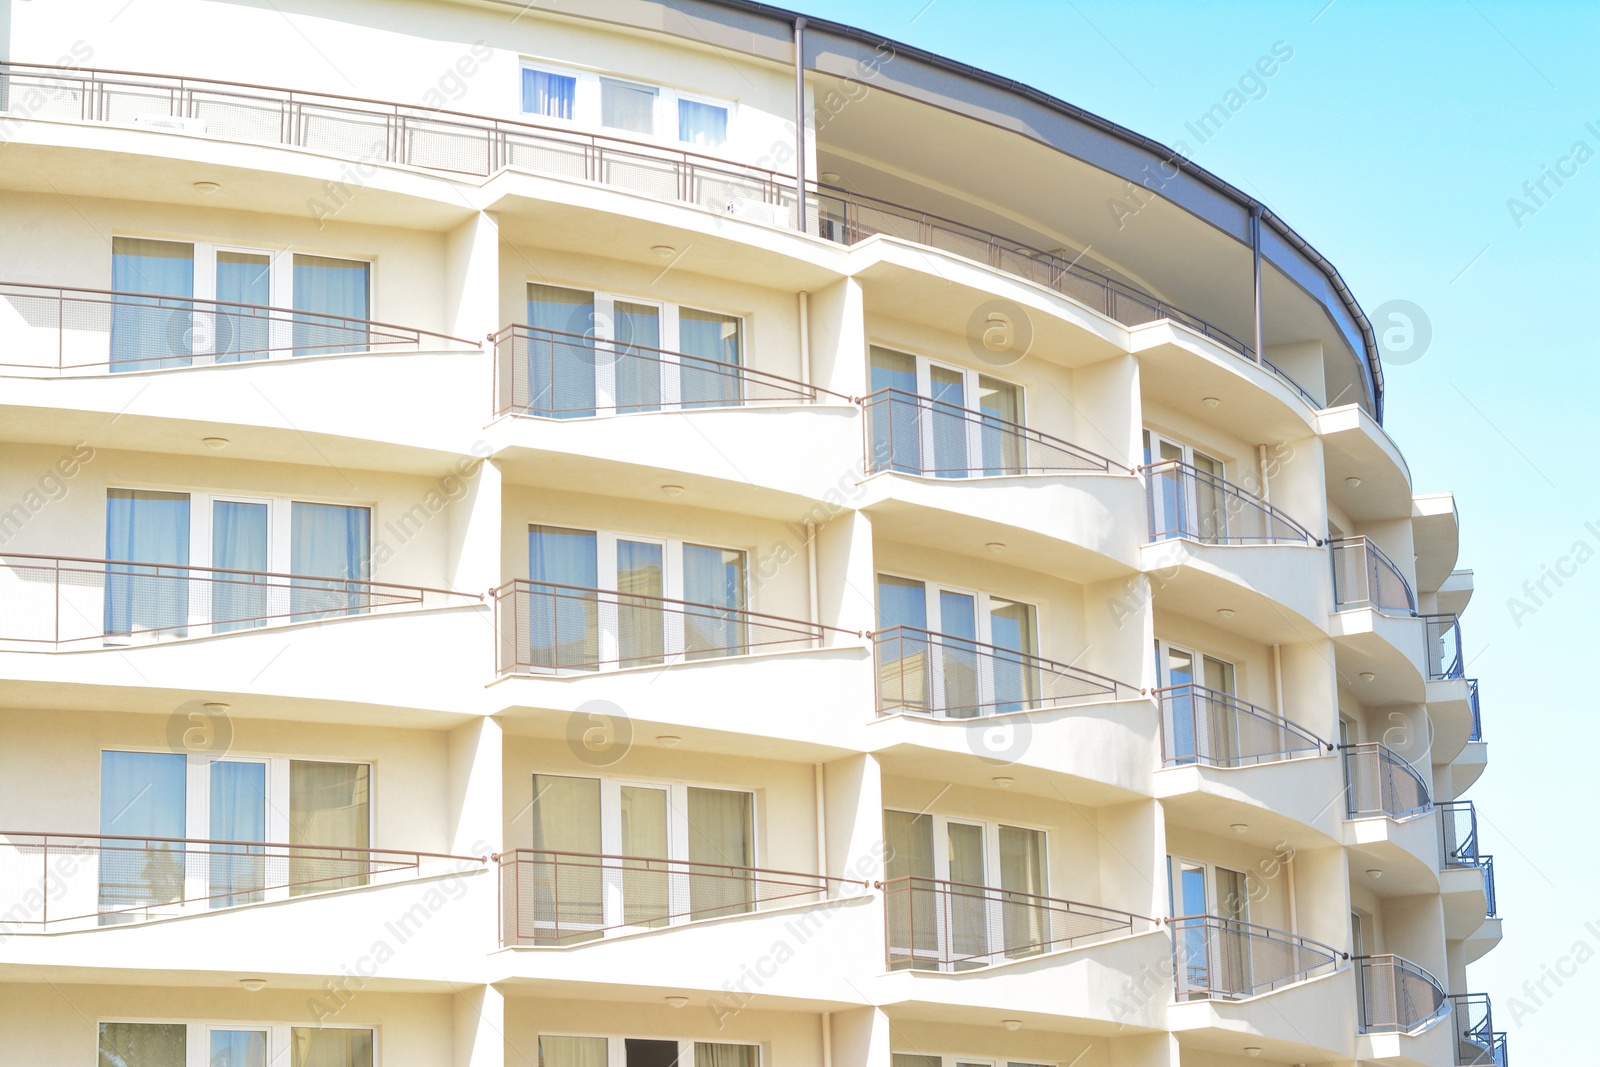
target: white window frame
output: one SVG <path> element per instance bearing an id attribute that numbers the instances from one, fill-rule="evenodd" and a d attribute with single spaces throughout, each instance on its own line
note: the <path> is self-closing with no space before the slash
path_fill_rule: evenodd
<path id="1" fill-rule="evenodd" d="M 1190 656 L 1196 672 L 1192 685 L 1207 688 L 1204 676 L 1204 661 L 1208 659 L 1229 666 L 1232 676 L 1233 690 L 1226 695 L 1240 699 L 1240 671 L 1238 663 L 1233 659 L 1208 652 L 1189 644 L 1170 641 L 1164 638 L 1156 637 L 1156 644 L 1158 688 L 1167 688 L 1173 685 L 1169 665 L 1169 654 L 1174 651 L 1185 653 Z"/>
<path id="2" fill-rule="evenodd" d="M 1023 384 L 990 372 L 923 355 L 898 345 L 869 341 L 868 374 L 870 379 L 871 348 L 879 348 L 914 359 L 916 370 L 916 394 L 920 401 L 931 405 L 933 401 L 932 373 L 935 368 L 961 375 L 963 402 L 961 409 L 968 417 L 966 421 L 965 446 L 970 468 L 963 477 L 977 477 L 982 475 L 982 469 L 973 467 L 972 459 L 983 455 L 982 424 L 980 420 L 985 417 L 979 404 L 980 377 L 988 377 L 1014 388 L 1018 402 L 1018 417 L 1014 425 L 1027 427 L 1027 389 Z M 919 446 L 923 457 L 935 455 L 935 419 L 922 417 Z"/>
<path id="3" fill-rule="evenodd" d="M 677 146 L 689 146 L 688 151 L 702 153 L 725 153 L 735 136 L 737 105 L 735 100 L 684 89 L 614 72 L 583 69 L 524 55 L 518 64 L 517 99 L 518 114 L 538 122 L 582 129 L 623 139 Z M 652 133 L 645 134 L 604 126 L 602 122 L 602 80 L 654 91 L 655 100 L 652 110 Z M 529 69 L 576 79 L 572 120 L 521 111 L 522 71 Z M 719 107 L 727 112 L 727 137 L 721 145 L 698 145 L 678 139 L 679 99 Z"/>
<path id="4" fill-rule="evenodd" d="M 759 867 L 762 848 L 758 790 L 698 781 L 631 778 L 536 770 L 529 774 L 530 792 L 534 776 L 557 777 L 600 782 L 601 853 L 610 856 L 622 855 L 621 794 L 623 786 L 659 789 L 667 792 L 668 827 L 669 902 L 686 902 L 689 898 L 689 858 L 688 789 L 699 788 L 746 794 L 750 799 L 752 868 Z M 603 937 L 613 937 L 658 927 L 625 925 L 622 869 L 607 867 L 603 873 L 604 885 L 602 931 Z M 678 914 L 669 920 L 669 926 L 679 926 L 695 921 L 691 915 Z M 669 905 L 669 911 L 680 912 L 681 908 Z M 603 1036 L 562 1034 L 550 1036 Z"/>
<path id="5" fill-rule="evenodd" d="M 768 1062 L 766 1042 L 697 1040 L 690 1039 L 631 1034 L 622 1036 L 610 1034 L 548 1031 L 541 1030 L 536 1037 L 585 1038 L 599 1038 L 607 1041 L 607 1067 L 626 1067 L 626 1040 L 674 1041 L 678 1047 L 677 1063 L 690 1066 L 696 1062 L 694 1049 L 697 1044 L 732 1044 L 757 1048 L 757 1066 L 761 1067 Z"/>
<path id="6" fill-rule="evenodd" d="M 99 1029 L 101 1024 L 185 1025 L 186 1029 L 186 1044 L 185 1067 L 209 1067 L 211 1062 L 210 1037 L 213 1031 L 254 1031 L 267 1033 L 267 1063 L 276 1067 L 288 1064 L 291 1054 L 293 1029 L 318 1029 L 366 1031 L 372 1034 L 374 1067 L 382 1064 L 381 1028 L 377 1026 L 363 1026 L 291 1023 L 263 1021 L 221 1020 L 198 1020 L 186 1018 L 133 1018 L 122 1016 L 97 1017 L 95 1025 L 96 1048 L 99 1048 Z"/>
<path id="7" fill-rule="evenodd" d="M 1214 477 L 1225 485 L 1229 466 L 1227 461 L 1164 432 L 1147 426 L 1143 429 L 1144 447 L 1148 455 L 1148 463 L 1152 466 L 1167 462 L 1161 455 L 1162 446 L 1167 445 L 1179 450 L 1179 462 L 1197 473 L 1200 469 L 1196 462 L 1197 454 L 1217 467 Z M 1198 487 L 1193 479 L 1185 475 L 1178 481 L 1183 497 L 1181 506 L 1192 516 L 1197 518 L 1201 515 Z M 1157 528 L 1164 531 L 1172 531 L 1178 528 L 1176 517 L 1166 514 L 1168 506 L 1165 494 L 1157 491 L 1152 498 Z M 1225 508 L 1222 537 L 1201 538 L 1202 543 L 1227 543 Z M 1165 539 L 1177 539 L 1180 534 L 1168 532 Z"/>
<path id="8" fill-rule="evenodd" d="M 925 611 L 928 632 L 943 635 L 941 594 L 946 592 L 957 595 L 972 597 L 974 601 L 976 642 L 993 647 L 992 612 L 991 602 L 997 600 L 1008 603 L 1025 605 L 1032 609 L 1034 656 L 1041 656 L 1039 640 L 1041 631 L 1040 606 L 1035 602 L 965 587 L 955 586 L 909 573 L 880 569 L 876 573 L 881 576 L 919 583 L 924 587 Z M 874 585 L 875 601 L 877 592 L 875 576 Z"/>
<path id="9" fill-rule="evenodd" d="M 922 1052 L 896 1052 L 892 1055 L 912 1055 L 937 1058 L 942 1067 L 1059 1067 L 1057 1061 L 1016 1060 L 1008 1057 L 997 1057 L 990 1055 L 971 1055 Z"/>

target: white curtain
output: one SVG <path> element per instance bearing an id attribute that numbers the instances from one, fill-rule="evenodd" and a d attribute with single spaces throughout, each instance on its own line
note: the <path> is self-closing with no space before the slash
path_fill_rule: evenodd
<path id="1" fill-rule="evenodd" d="M 370 509 L 363 507 L 320 504 L 294 501 L 291 510 L 291 570 L 293 574 L 314 577 L 295 581 L 292 586 L 291 611 L 297 620 L 326 617 L 332 614 L 356 614 L 369 604 L 369 595 L 360 583 L 370 578 Z"/>
<path id="2" fill-rule="evenodd" d="M 654 132 L 654 107 L 657 93 L 654 89 L 602 78 L 601 83 L 602 110 L 601 119 L 603 125 L 609 128 L 648 135 Z"/>
<path id="3" fill-rule="evenodd" d="M 212 524 L 212 566 L 219 569 L 262 572 L 268 569 L 268 505 L 244 502 L 213 501 Z M 258 574 L 218 574 L 212 576 L 211 617 L 214 632 L 225 632 L 264 624 L 268 616 L 266 579 Z"/>
<path id="4" fill-rule="evenodd" d="M 615 395 L 616 410 L 621 413 L 659 410 L 662 397 L 662 375 L 660 321 L 660 309 L 653 306 L 620 301 L 614 303 L 614 320 L 613 333 L 616 353 L 614 361 Z"/>
<path id="5" fill-rule="evenodd" d="M 181 1023 L 101 1022 L 99 1026 L 98 1061 L 101 1067 L 181 1067 L 185 1064 L 187 1027 Z"/>
<path id="6" fill-rule="evenodd" d="M 293 847 L 289 867 L 292 896 L 367 884 L 367 857 L 361 852 L 370 846 L 370 767 L 365 764 L 292 760 L 290 764 L 290 807 L 289 844 Z"/>
<path id="7" fill-rule="evenodd" d="M 522 112 L 529 114 L 569 120 L 573 118 L 576 87 L 576 77 L 524 68 L 522 72 Z"/>
<path id="8" fill-rule="evenodd" d="M 251 842 L 266 841 L 266 764 L 257 762 L 215 760 L 210 767 L 210 816 L 207 836 L 213 840 Z M 213 845 L 210 850 L 210 883 L 211 907 L 221 907 L 260 901 L 265 886 L 264 849 L 249 845 Z"/>
<path id="9" fill-rule="evenodd" d="M 739 403 L 742 398 L 741 382 L 736 369 L 742 364 L 742 320 L 736 317 L 684 307 L 679 311 L 679 348 L 687 358 L 680 363 L 680 393 L 684 407 L 726 406 Z"/>
<path id="10" fill-rule="evenodd" d="M 270 315 L 263 307 L 271 303 L 270 258 L 267 254 L 220 251 L 215 255 L 216 300 L 252 306 L 244 307 L 218 307 L 215 319 L 214 349 L 217 363 L 268 358 L 270 346 Z"/>
<path id="11" fill-rule="evenodd" d="M 110 328 L 110 368 L 113 372 L 136 371 L 190 365 L 193 339 L 193 314 L 194 260 L 193 246 L 187 243 L 131 238 L 113 237 L 112 290 L 146 295 L 119 298 L 112 308 Z"/>
<path id="12" fill-rule="evenodd" d="M 108 489 L 106 508 L 106 559 L 131 562 L 139 565 L 107 564 L 103 627 L 107 634 L 125 634 L 145 630 L 161 630 L 182 633 L 188 617 L 188 571 L 181 566 L 190 562 L 190 500 L 188 494 L 156 491 Z"/>
<path id="13" fill-rule="evenodd" d="M 678 100 L 678 139 L 700 147 L 719 147 L 725 143 L 727 134 L 728 112 L 726 108 L 716 105 L 688 100 Z"/>
<path id="14" fill-rule="evenodd" d="M 640 542 L 618 539 L 617 544 L 617 624 L 620 666 L 626 667 L 662 663 L 665 651 L 663 605 L 660 599 L 664 594 L 664 546 L 657 542 Z"/>
<path id="15" fill-rule="evenodd" d="M 373 1067 L 373 1035 L 371 1030 L 299 1027 L 291 1029 L 291 1067 Z"/>
<path id="16" fill-rule="evenodd" d="M 210 1054 L 207 1067 L 268 1067 L 266 1031 L 252 1030 L 212 1030 Z"/>
<path id="17" fill-rule="evenodd" d="M 293 263 L 293 304 L 296 312 L 293 331 L 295 356 L 360 351 L 368 346 L 366 321 L 369 317 L 370 264 L 365 262 L 296 254 Z"/>

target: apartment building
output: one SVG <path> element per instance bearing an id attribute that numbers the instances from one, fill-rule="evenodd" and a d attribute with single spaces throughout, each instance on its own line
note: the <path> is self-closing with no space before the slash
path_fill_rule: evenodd
<path id="1" fill-rule="evenodd" d="M 1337 269 L 1264 205 L 1144 137 L 1014 82 L 855 29 L 740 0 L 115 2 L 5 4 L 0 54 L 0 1060 L 9 1065 L 388 1067 L 1222 1067 L 1239 1064 L 1505 1065 L 1505 1042 L 1467 968 L 1501 939 L 1492 869 L 1467 791 L 1486 766 L 1477 680 L 1464 677 L 1460 620 L 1472 593 L 1451 495 L 1419 492 L 1383 421 L 1384 379 L 1370 324 Z"/>

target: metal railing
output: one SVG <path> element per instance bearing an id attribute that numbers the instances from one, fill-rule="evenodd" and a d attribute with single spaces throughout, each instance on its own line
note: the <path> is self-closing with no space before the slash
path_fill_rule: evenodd
<path id="1" fill-rule="evenodd" d="M 893 389 L 884 389 L 863 399 L 865 468 L 867 474 L 887 471 L 944 478 L 959 478 L 1063 474 L 1091 472 L 1127 471 L 1101 455 L 1032 429 L 956 405 Z"/>
<path id="2" fill-rule="evenodd" d="M 497 671 L 501 674 L 546 674 L 608 670 L 823 647 L 833 634 L 859 641 L 860 635 L 813 623 L 731 607 L 638 594 L 518 579 L 494 590 L 497 634 Z"/>
<path id="3" fill-rule="evenodd" d="M 1492 854 L 1480 854 L 1478 864 L 1484 875 L 1484 885 L 1486 900 L 1486 919 L 1493 919 L 1498 917 L 1496 890 L 1494 874 L 1494 858 Z"/>
<path id="4" fill-rule="evenodd" d="M 482 599 L 482 595 L 367 580 L 160 563 L 0 553 L 0 641 L 55 646 L 120 644 L 211 635 L 367 613 L 394 608 L 425 608 Z"/>
<path id="5" fill-rule="evenodd" d="M 1426 627 L 1427 679 L 1432 680 L 1464 679 L 1464 669 L 1461 634 L 1458 616 L 1452 614 L 1421 615 Z"/>
<path id="6" fill-rule="evenodd" d="M 786 228 L 796 226 L 794 176 L 682 149 L 540 124 L 335 94 L 170 75 L 18 63 L 0 63 L 0 107 L 26 99 L 25 118 L 126 124 L 256 143 L 290 145 L 361 160 L 483 176 L 508 166 L 558 178 L 605 184 L 659 200 L 694 204 L 715 213 Z M 1323 405 L 1287 374 L 1234 335 L 1197 316 L 1085 266 L 1063 251 L 1048 251 L 956 220 L 831 186 L 808 181 L 805 195 L 808 232 L 847 245 L 880 233 L 961 255 L 1054 290 L 1130 327 L 1162 319 L 1180 323 L 1275 375 L 1315 409 Z M 343 199 L 333 196 L 323 207 L 330 214 L 342 207 Z"/>
<path id="7" fill-rule="evenodd" d="M 1362 818 L 1382 816 L 1398 820 L 1428 812 L 1434 807 L 1425 780 L 1403 757 L 1381 743 L 1365 743 L 1344 746 L 1349 818 Z"/>
<path id="8" fill-rule="evenodd" d="M 916 876 L 902 876 L 884 881 L 886 960 L 889 969 L 962 970 L 986 966 L 1157 928 L 1158 920 L 1112 909 L 1035 894 Z"/>
<path id="9" fill-rule="evenodd" d="M 1363 1033 L 1416 1033 L 1451 1012 L 1451 1004 L 1438 980 L 1424 968 L 1392 953 L 1357 957 L 1361 1006 L 1361 1029 Z"/>
<path id="10" fill-rule="evenodd" d="M 1507 1067 L 1506 1044 L 1506 1032 L 1494 1030 L 1490 998 L 1485 994 L 1453 994 L 1449 996 L 1456 1036 L 1456 1064 L 1460 1067 Z"/>
<path id="11" fill-rule="evenodd" d="M 1468 737 L 1468 742 L 1479 742 L 1483 741 L 1481 718 L 1479 679 L 1466 679 L 1468 701 L 1471 713 L 1472 726 Z"/>
<path id="12" fill-rule="evenodd" d="M 1290 544 L 1315 545 L 1321 543 L 1308 530 L 1269 503 L 1231 482 L 1186 463 L 1171 460 L 1140 467 L 1146 481 L 1147 511 L 1149 535 L 1152 541 L 1182 538 L 1209 544 L 1247 545 L 1266 544 Z"/>
<path id="13" fill-rule="evenodd" d="M 511 414 L 560 419 L 592 417 L 596 415 L 768 405 L 794 405 L 833 401 L 850 404 L 852 398 L 784 377 L 713 359 L 639 344 L 518 324 L 504 327 L 492 336 L 495 353 L 496 415 Z"/>
<path id="14" fill-rule="evenodd" d="M 0 928 L 22 932 L 125 923 L 397 881 L 426 874 L 425 866 L 460 871 L 463 864 L 482 865 L 486 858 L 401 850 L 227 840 L 0 831 Z"/>
<path id="15" fill-rule="evenodd" d="M 0 367 L 53 372 L 117 373 L 331 354 L 438 350 L 463 351 L 481 347 L 473 342 L 413 328 L 319 312 L 225 301 L 106 290 L 0 282 Z"/>
<path id="16" fill-rule="evenodd" d="M 1179 1001 L 1202 999 L 1239 999 L 1259 995 L 1292 984 L 1338 971 L 1342 954 L 1331 946 L 1301 936 L 1246 922 L 1207 915 L 1171 918 L 1176 996 Z"/>
<path id="17" fill-rule="evenodd" d="M 1470 801 L 1449 801 L 1436 804 L 1440 814 L 1443 862 L 1445 869 L 1475 867 L 1480 866 L 1478 830 L 1474 804 Z"/>
<path id="18" fill-rule="evenodd" d="M 1381 548 L 1364 536 L 1334 539 L 1330 542 L 1335 608 L 1339 610 L 1360 607 L 1369 607 L 1382 611 L 1397 611 L 1415 615 L 1415 600 L 1412 589 L 1399 568 Z"/>
<path id="19" fill-rule="evenodd" d="M 504 946 L 562 946 L 600 939 L 610 935 L 760 911 L 773 907 L 818 902 L 831 897 L 835 886 L 865 887 L 865 883 L 812 874 L 664 858 L 519 849 L 493 856 L 500 868 L 500 939 Z"/>
<path id="20" fill-rule="evenodd" d="M 1095 673 L 1014 650 L 912 627 L 896 626 L 872 633 L 879 714 L 914 713 L 946 718 L 968 718 L 1114 699 L 1129 686 Z"/>
<path id="21" fill-rule="evenodd" d="M 1280 716 L 1224 692 L 1191 683 L 1158 690 L 1164 766 L 1195 764 L 1231 768 L 1284 760 L 1331 750 L 1331 745 L 1304 728 Z"/>

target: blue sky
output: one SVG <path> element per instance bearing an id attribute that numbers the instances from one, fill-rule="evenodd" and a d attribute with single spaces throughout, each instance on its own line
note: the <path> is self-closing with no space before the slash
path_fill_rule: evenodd
<path id="1" fill-rule="evenodd" d="M 1421 359 L 1388 368 L 1387 427 L 1410 461 L 1417 492 L 1454 491 L 1462 519 L 1461 565 L 1476 571 L 1476 594 L 1463 622 L 1471 676 L 1481 678 L 1490 767 L 1468 796 L 1478 807 L 1485 850 L 1494 852 L 1506 940 L 1468 972 L 1473 991 L 1488 991 L 1519 1063 L 1593 1062 L 1591 1007 L 1600 997 L 1600 852 L 1572 829 L 1595 822 L 1590 760 L 1600 749 L 1596 694 L 1566 671 L 1597 653 L 1580 638 L 1600 599 L 1600 478 L 1582 441 L 1600 430 L 1600 344 L 1585 320 L 1595 313 L 1600 212 L 1600 4 L 1451 0 L 1423 3 L 1347 0 L 1270 3 L 1012 2 L 1005 0 L 877 0 L 870 4 L 811 0 L 793 5 L 807 14 L 846 22 L 1018 79 L 1168 144 L 1196 141 L 1185 129 L 1280 40 L 1295 51 L 1259 98 L 1194 153 L 1195 161 L 1264 201 L 1335 264 L 1370 314 L 1390 300 L 1411 301 L 1429 318 L 1433 340 Z M 1546 576 L 1546 567 L 1570 573 L 1533 600 L 1521 588 Z M 1545 170 L 1567 172 L 1558 188 Z M 1513 614 L 1512 596 L 1533 610 Z"/>

